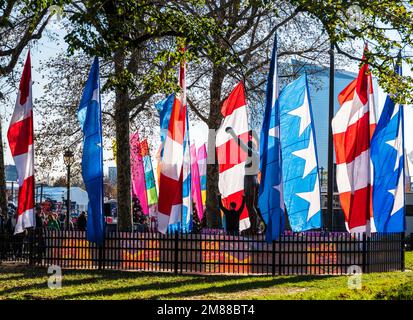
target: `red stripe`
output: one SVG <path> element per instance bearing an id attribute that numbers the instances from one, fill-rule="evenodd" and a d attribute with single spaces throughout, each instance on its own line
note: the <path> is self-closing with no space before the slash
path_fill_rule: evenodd
<path id="1" fill-rule="evenodd" d="M 160 184 L 158 209 L 161 213 L 169 216 L 171 213 L 172 205 L 174 205 L 182 203 L 182 174 L 181 172 L 180 180 L 176 180 L 172 179 L 161 173 L 160 177 L 159 186 Z"/>
<path id="2" fill-rule="evenodd" d="M 180 100 L 175 97 L 171 113 L 171 116 L 168 127 L 168 135 L 174 140 L 181 144 L 183 144 L 184 137 L 185 119 L 185 108 L 181 108 L 181 104 Z"/>
<path id="3" fill-rule="evenodd" d="M 20 105 L 24 105 L 26 102 L 29 95 L 30 88 L 31 74 L 31 65 L 30 52 L 29 50 L 24 67 L 22 76 L 19 87 L 20 95 Z"/>
<path id="4" fill-rule="evenodd" d="M 146 137 L 145 139 L 141 141 L 140 146 L 141 156 L 144 157 L 148 155 L 149 155 L 149 148 L 148 143 Z"/>
<path id="5" fill-rule="evenodd" d="M 340 193 L 340 199 L 341 205 L 345 215 L 346 220 L 348 224 L 349 229 L 366 225 L 366 221 L 370 219 L 371 211 L 371 192 L 372 188 L 369 184 L 366 188 L 358 189 L 352 195 L 350 192 Z"/>
<path id="6" fill-rule="evenodd" d="M 357 84 L 357 79 L 354 79 L 338 96 L 338 100 L 341 107 L 345 102 L 353 100 L 354 96 L 355 89 Z"/>
<path id="7" fill-rule="evenodd" d="M 247 157 L 247 153 L 241 148 L 240 148 L 235 140 L 231 138 L 232 139 L 216 148 L 219 167 L 219 174 L 231 168 L 236 165 L 245 161 Z M 238 136 L 245 144 L 247 144 L 249 133 L 247 132 Z"/>
<path id="8" fill-rule="evenodd" d="M 244 86 L 242 81 L 240 81 L 232 91 L 226 100 L 225 100 L 221 109 L 221 112 L 224 117 L 226 117 L 230 115 L 238 108 L 246 105 L 245 93 Z"/>
<path id="9" fill-rule="evenodd" d="M 242 190 L 240 191 L 230 195 L 227 197 L 222 199 L 222 202 L 225 208 L 230 209 L 230 204 L 231 202 L 235 202 L 237 204 L 236 209 L 239 209 L 242 203 L 242 198 L 244 194 L 244 190 Z M 246 205 L 245 206 L 240 217 L 240 221 L 244 219 L 249 217 L 248 215 L 248 211 Z"/>
<path id="10" fill-rule="evenodd" d="M 19 189 L 18 202 L 18 207 L 17 211 L 18 215 L 22 214 L 26 211 L 34 208 L 34 176 L 31 176 L 24 180 L 24 181 L 22 185 Z"/>
<path id="11" fill-rule="evenodd" d="M 368 101 L 368 93 L 369 79 L 368 72 L 369 74 L 369 69 L 368 64 L 364 64 L 360 69 L 358 76 L 356 89 L 357 95 L 358 95 L 360 100 L 363 104 L 364 106 Z M 364 55 L 363 58 L 364 60 Z"/>
<path id="12" fill-rule="evenodd" d="M 26 118 L 21 121 L 11 124 L 8 130 L 7 136 L 8 138 L 11 153 L 13 157 L 23 154 L 28 152 L 29 145 L 33 145 L 33 121 L 32 110 L 30 116 Z"/>
<path id="13" fill-rule="evenodd" d="M 363 152 L 369 149 L 370 145 L 370 131 L 369 116 L 369 112 L 366 112 L 357 122 L 347 127 L 346 131 L 342 133 L 338 133 L 333 135 L 334 142 L 336 155 L 336 164 L 349 163 L 353 161 L 358 156 Z"/>

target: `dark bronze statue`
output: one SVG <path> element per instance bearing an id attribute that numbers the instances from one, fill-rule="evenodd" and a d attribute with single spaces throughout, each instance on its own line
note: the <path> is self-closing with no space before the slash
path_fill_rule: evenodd
<path id="1" fill-rule="evenodd" d="M 266 226 L 258 207 L 258 195 L 259 185 L 258 181 L 259 163 L 259 153 L 256 146 L 252 140 L 249 140 L 247 145 L 236 135 L 234 131 L 231 127 L 227 127 L 225 131 L 232 136 L 232 137 L 237 143 L 247 154 L 247 158 L 245 164 L 244 189 L 245 198 L 245 202 L 249 215 L 251 225 L 248 233 L 256 234 L 258 230 L 258 217 L 261 221 L 263 228 L 262 233 L 265 233 Z"/>

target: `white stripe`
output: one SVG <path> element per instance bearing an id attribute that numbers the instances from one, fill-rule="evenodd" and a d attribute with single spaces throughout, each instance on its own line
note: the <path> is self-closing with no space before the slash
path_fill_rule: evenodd
<path id="1" fill-rule="evenodd" d="M 158 218 L 158 231 L 163 234 L 166 234 L 167 232 L 168 227 L 169 223 L 169 215 L 164 214 L 160 212 L 159 211 L 157 216 Z"/>
<path id="2" fill-rule="evenodd" d="M 171 206 L 171 213 L 169 218 L 169 222 L 168 224 L 170 225 L 181 222 L 182 210 L 182 204 L 176 204 Z"/>
<path id="3" fill-rule="evenodd" d="M 247 115 L 246 106 L 242 106 L 233 111 L 232 115 L 225 117 L 220 127 L 217 131 L 216 138 L 216 146 L 218 147 L 224 144 L 228 141 L 233 139 L 232 136 L 225 132 L 226 127 L 231 127 L 234 131 L 237 136 L 245 133 L 249 131 Z"/>
<path id="4" fill-rule="evenodd" d="M 219 190 L 223 198 L 225 198 L 231 195 L 244 189 L 245 162 L 242 162 L 227 170 L 219 174 L 219 182 L 218 184 Z"/>
<path id="5" fill-rule="evenodd" d="M 164 153 L 162 159 L 161 170 L 162 174 L 174 180 L 179 180 L 182 168 L 183 162 L 183 146 L 179 143 L 168 136 L 165 141 Z"/>
<path id="6" fill-rule="evenodd" d="M 251 224 L 250 223 L 249 217 L 247 217 L 241 220 L 240 221 L 239 227 L 239 231 L 242 231 L 247 229 L 250 228 Z"/>
<path id="7" fill-rule="evenodd" d="M 34 210 L 32 209 L 28 209 L 20 215 L 19 214 L 18 219 L 15 228 L 14 234 L 16 234 L 20 233 L 24 231 L 24 229 L 31 227 L 35 227 Z"/>
<path id="8" fill-rule="evenodd" d="M 13 114 L 13 115 L 10 121 L 10 125 L 23 120 L 29 117 L 31 113 L 32 107 L 32 82 L 30 79 L 29 90 L 29 96 L 28 96 L 25 104 L 24 105 L 20 105 L 20 99 L 21 93 L 19 90 Z"/>
<path id="9" fill-rule="evenodd" d="M 337 178 L 337 184 L 339 193 L 350 192 L 354 192 L 357 190 L 367 187 L 371 180 L 370 173 L 370 150 L 368 149 L 355 158 L 353 162 L 347 163 L 338 164 L 336 168 Z"/>
<path id="10" fill-rule="evenodd" d="M 34 175 L 34 158 L 33 145 L 29 145 L 27 153 L 16 156 L 13 158 L 16 166 L 18 177 L 18 183 L 21 187 L 24 181 L 27 178 Z"/>
<path id="11" fill-rule="evenodd" d="M 340 107 L 332 121 L 333 134 L 342 133 L 346 132 L 348 127 L 356 122 L 363 117 L 364 114 L 369 111 L 369 105 L 368 101 L 364 106 L 360 100 L 357 94 L 354 94 L 353 100 L 347 101 Z"/>

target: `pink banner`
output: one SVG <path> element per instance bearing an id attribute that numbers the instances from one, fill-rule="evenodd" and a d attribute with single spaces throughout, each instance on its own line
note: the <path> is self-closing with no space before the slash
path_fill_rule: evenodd
<path id="1" fill-rule="evenodd" d="M 207 161 L 207 152 L 206 143 L 205 143 L 198 149 L 197 156 L 198 166 L 199 170 L 200 180 L 202 199 L 202 202 L 205 210 L 206 204 L 206 181 Z"/>
<path id="2" fill-rule="evenodd" d="M 148 216 L 149 212 L 146 190 L 146 185 L 144 167 L 143 159 L 140 150 L 140 144 L 138 131 L 130 136 L 130 147 L 131 167 L 132 189 L 132 196 L 138 198 L 144 214 Z"/>
<path id="3" fill-rule="evenodd" d="M 190 147 L 191 159 L 191 190 L 193 201 L 194 201 L 198 216 L 200 221 L 202 220 L 203 214 L 203 208 L 201 190 L 200 178 L 198 165 L 196 152 L 196 148 L 195 143 L 192 143 Z"/>

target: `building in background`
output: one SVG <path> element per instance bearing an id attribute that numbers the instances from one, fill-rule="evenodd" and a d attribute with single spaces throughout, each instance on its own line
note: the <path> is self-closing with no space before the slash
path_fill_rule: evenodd
<path id="1" fill-rule="evenodd" d="M 17 180 L 17 170 L 15 165 L 5 165 L 5 177 L 6 181 L 10 181 L 16 182 Z"/>
<path id="2" fill-rule="evenodd" d="M 108 167 L 108 175 L 109 181 L 111 185 L 115 185 L 117 182 L 117 168 L 115 167 Z"/>

